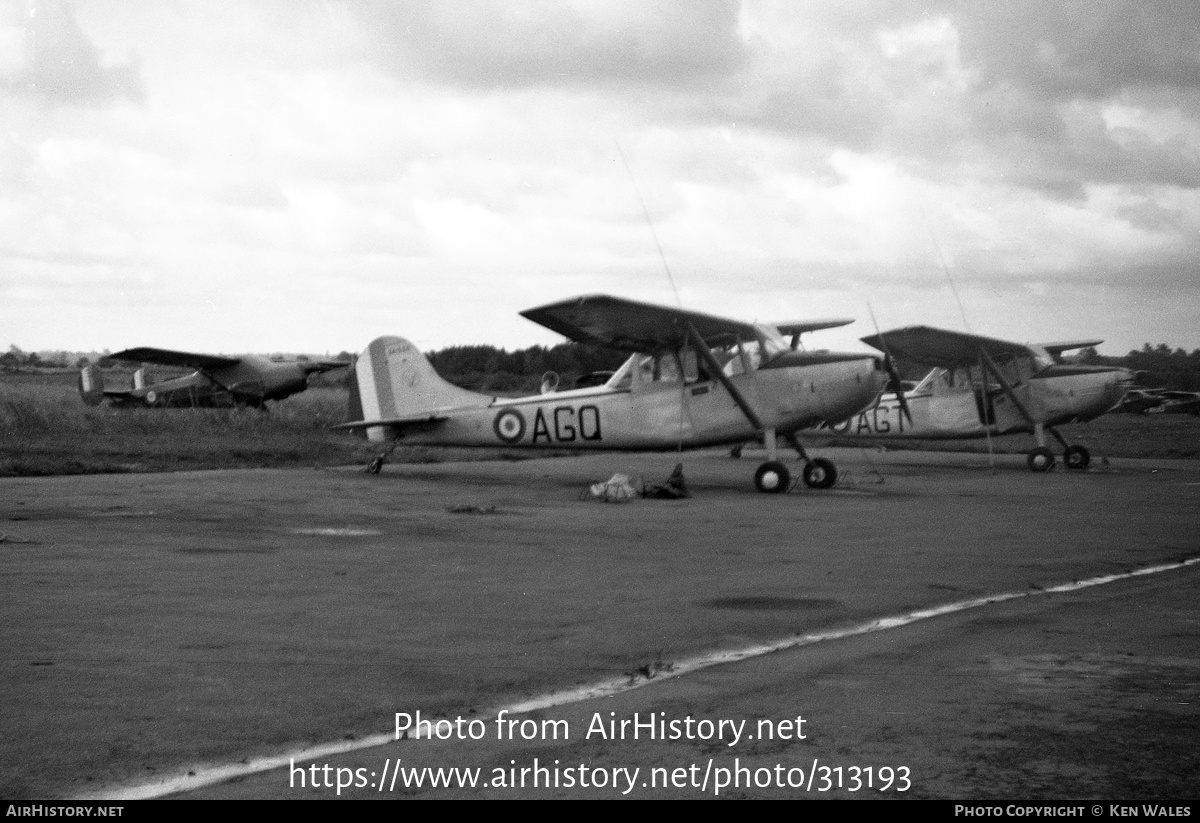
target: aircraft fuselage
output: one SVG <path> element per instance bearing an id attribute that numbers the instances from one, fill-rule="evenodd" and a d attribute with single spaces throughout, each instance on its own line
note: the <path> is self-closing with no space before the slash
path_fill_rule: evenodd
<path id="1" fill-rule="evenodd" d="M 144 385 L 135 379 L 135 386 L 127 390 L 104 390 L 102 376 L 94 366 L 85 369 L 80 378 L 81 392 L 88 402 L 99 403 L 103 397 L 118 406 L 175 407 L 229 407 L 237 405 L 259 406 L 265 401 L 282 399 L 307 389 L 308 370 L 301 362 L 277 362 L 261 356 L 247 355 L 234 364 L 211 369 L 199 370 L 187 375 Z"/>
<path id="2" fill-rule="evenodd" d="M 437 425 L 405 431 L 406 443 L 439 445 L 632 450 L 686 448 L 744 441 L 755 433 L 741 407 L 719 379 L 653 379 L 650 369 L 632 368 L 628 385 L 595 387 L 517 398 L 498 398 L 476 408 L 460 408 Z M 840 419 L 872 403 L 887 380 L 876 357 L 868 355 L 828 356 L 825 361 L 797 352 L 796 365 L 765 366 L 750 374 L 736 374 L 728 378 L 758 414 L 765 426 L 784 434 L 831 419 Z"/>
<path id="3" fill-rule="evenodd" d="M 905 419 L 895 393 L 885 393 L 877 404 L 829 428 L 840 436 L 876 439 L 910 438 L 919 439 L 957 439 L 1033 431 L 1033 426 L 1009 395 L 997 384 L 989 382 L 986 391 L 981 390 L 983 383 L 972 369 L 933 369 L 919 385 L 904 395 L 912 420 Z M 1054 426 L 1069 422 L 1090 420 L 1105 413 L 1120 400 L 1133 376 L 1126 369 L 1055 364 L 1037 370 L 1015 367 L 1008 370 L 1012 393 L 1038 425 Z"/>

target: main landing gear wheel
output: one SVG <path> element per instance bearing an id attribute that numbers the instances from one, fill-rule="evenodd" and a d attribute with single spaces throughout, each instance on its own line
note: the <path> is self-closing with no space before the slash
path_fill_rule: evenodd
<path id="1" fill-rule="evenodd" d="M 1029 452 L 1027 459 L 1027 463 L 1030 470 L 1039 473 L 1046 472 L 1053 468 L 1055 463 L 1055 456 L 1048 448 L 1038 447 Z"/>
<path id="2" fill-rule="evenodd" d="M 833 463 L 823 458 L 816 458 L 806 464 L 803 471 L 804 482 L 811 488 L 818 489 L 825 489 L 833 487 L 837 480 L 837 472 Z"/>
<path id="3" fill-rule="evenodd" d="M 1090 454 L 1085 447 L 1078 445 L 1073 445 L 1066 448 L 1064 455 L 1064 464 L 1068 469 L 1079 470 L 1086 469 L 1090 463 Z"/>
<path id="4" fill-rule="evenodd" d="M 770 494 L 777 494 L 787 491 L 790 484 L 790 474 L 785 465 L 777 461 L 769 461 L 762 464 L 755 473 L 755 485 L 759 492 Z"/>

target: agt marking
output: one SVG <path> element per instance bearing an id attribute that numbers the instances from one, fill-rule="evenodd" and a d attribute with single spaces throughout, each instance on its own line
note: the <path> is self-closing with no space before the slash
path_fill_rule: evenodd
<path id="1" fill-rule="evenodd" d="M 899 406 L 877 406 L 859 414 L 856 418 L 850 418 L 832 428 L 839 434 L 852 434 L 856 435 L 869 434 L 886 434 L 893 431 L 893 424 L 891 418 L 893 412 L 899 412 Z M 896 413 L 895 432 L 901 433 L 905 432 L 903 414 Z"/>

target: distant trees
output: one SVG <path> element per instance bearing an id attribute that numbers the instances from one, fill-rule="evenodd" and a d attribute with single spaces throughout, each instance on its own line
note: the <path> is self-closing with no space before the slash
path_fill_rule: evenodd
<path id="1" fill-rule="evenodd" d="M 1200 391 L 1200 348 L 1189 354 L 1181 348 L 1172 349 L 1165 344 L 1153 346 L 1147 342 L 1140 350 L 1131 350 L 1125 357 L 1107 357 L 1099 355 L 1094 347 L 1082 349 L 1073 360 L 1083 365 L 1106 365 L 1121 366 L 1139 373 L 1138 384 L 1146 387 L 1182 391 Z"/>
<path id="2" fill-rule="evenodd" d="M 538 387 L 542 375 L 548 371 L 558 372 L 564 387 L 570 386 L 578 377 L 592 372 L 616 370 L 629 354 L 584 344 L 564 343 L 551 347 L 535 346 L 510 352 L 487 345 L 455 346 L 430 352 L 426 355 L 437 372 L 446 379 L 458 385 L 477 391 L 533 391 Z"/>
<path id="3" fill-rule="evenodd" d="M 16 345 L 10 345 L 9 350 L 0 356 L 0 371 L 16 373 L 26 370 L 32 371 L 47 368 L 64 368 L 68 366 L 70 356 L 66 351 L 44 352 L 25 352 Z M 86 366 L 87 358 L 80 358 L 79 363 Z"/>
<path id="4" fill-rule="evenodd" d="M 564 387 L 570 387 L 580 376 L 593 372 L 616 370 L 627 357 L 625 353 L 590 345 L 568 342 L 551 347 L 537 346 L 511 351 L 486 345 L 454 346 L 429 352 L 427 356 L 440 375 L 461 386 L 482 392 L 535 391 L 546 371 L 558 372 Z M 1148 387 L 1200 392 L 1200 348 L 1189 353 L 1185 349 L 1147 343 L 1139 350 L 1133 350 L 1123 357 L 1103 357 L 1092 347 L 1082 349 L 1072 360 L 1079 363 L 1117 365 L 1139 372 L 1139 383 Z M 64 352 L 26 352 L 14 344 L 0 356 L 0 371 L 13 373 L 44 368 L 67 368 L 75 355 Z M 106 349 L 94 361 L 103 369 L 115 365 Z M 92 360 L 84 354 L 73 361 L 75 368 L 82 368 Z M 919 378 L 925 371 L 915 367 L 911 375 L 906 369 L 903 376 Z M 335 357 L 348 363 L 354 357 L 344 350 Z"/>
<path id="5" fill-rule="evenodd" d="M 1121 361 L 1125 367 L 1144 373 L 1140 376 L 1139 383 L 1151 387 L 1193 392 L 1200 391 L 1200 348 L 1188 354 L 1181 347 L 1173 350 L 1164 343 L 1154 347 L 1147 342 L 1141 350 L 1133 350 Z"/>
<path id="6" fill-rule="evenodd" d="M 19 372 L 21 367 L 26 361 L 26 356 L 24 352 L 15 345 L 11 345 L 9 351 L 0 356 L 0 369 L 10 372 Z"/>

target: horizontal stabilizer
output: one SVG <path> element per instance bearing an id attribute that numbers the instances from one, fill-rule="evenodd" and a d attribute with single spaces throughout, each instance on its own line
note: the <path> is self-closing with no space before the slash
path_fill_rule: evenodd
<path id="1" fill-rule="evenodd" d="M 408 417 L 354 421 L 335 425 L 330 428 L 338 430 L 357 430 L 380 427 L 387 427 L 399 429 L 412 428 L 423 426 L 431 427 L 441 423 L 448 419 L 447 414 L 430 413 Z"/>

